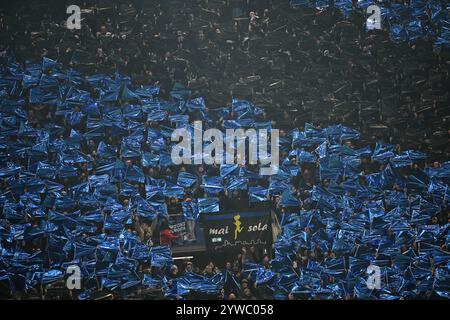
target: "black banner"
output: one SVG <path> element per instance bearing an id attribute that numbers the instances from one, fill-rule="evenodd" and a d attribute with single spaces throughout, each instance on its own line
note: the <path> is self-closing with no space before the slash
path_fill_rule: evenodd
<path id="1" fill-rule="evenodd" d="M 211 215 L 204 216 L 204 231 L 207 250 L 217 252 L 228 250 L 239 250 L 244 246 L 262 246 L 266 247 L 272 245 L 272 231 L 269 211 L 258 211 L 256 212 L 245 212 Z"/>

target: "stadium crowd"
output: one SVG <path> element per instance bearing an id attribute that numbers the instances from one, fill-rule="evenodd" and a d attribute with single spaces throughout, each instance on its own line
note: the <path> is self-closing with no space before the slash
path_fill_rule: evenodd
<path id="1" fill-rule="evenodd" d="M 72 262 L 83 267 L 83 290 L 77 298 L 199 298 L 240 299 L 299 298 L 316 299 L 449 297 L 449 236 L 448 91 L 448 63 L 444 54 L 434 54 L 429 40 L 418 40 L 412 44 L 393 44 L 384 32 L 364 33 L 359 16 L 343 21 L 338 10 L 292 10 L 286 1 L 146 1 L 85 3 L 81 31 L 64 29 L 65 7 L 62 1 L 51 7 L 24 7 L 13 15 L 3 12 L 0 18 L 0 35 L 3 52 L 1 78 L 1 183 L 0 275 L 2 296 L 17 297 L 66 297 L 63 267 Z M 167 215 L 183 214 L 187 222 L 197 220 L 199 215 L 216 212 L 201 208 L 199 199 L 217 199 L 212 208 L 239 210 L 261 205 L 274 209 L 283 229 L 270 254 L 264 255 L 255 247 L 245 248 L 222 267 L 212 262 L 203 267 L 189 260 L 178 266 L 172 264 L 169 247 L 176 238 L 168 227 Z M 170 159 L 170 132 L 176 127 L 187 127 L 195 120 L 202 120 L 208 127 L 225 129 L 238 127 L 279 128 L 281 132 L 281 173 L 269 179 L 257 175 L 258 165 L 234 166 L 172 165 Z M 368 292 L 362 283 L 369 260 L 383 267 L 386 284 L 381 292 Z M 45 9 L 44 19 L 37 13 Z"/>
<path id="2" fill-rule="evenodd" d="M 194 90 L 194 95 L 203 96 L 208 105 L 223 106 L 230 103 L 231 97 L 246 99 L 264 107 L 279 128 L 301 127 L 306 121 L 324 125 L 340 123 L 359 129 L 365 139 L 381 138 L 406 148 L 415 147 L 440 159 L 448 159 L 448 88 L 449 78 L 448 50 L 444 48 L 441 54 L 433 53 L 432 42 L 427 38 L 396 44 L 391 41 L 386 31 L 366 33 L 362 16 L 355 14 L 343 21 L 341 12 L 332 6 L 323 11 L 312 8 L 290 9 L 288 1 L 252 1 L 248 0 L 218 1 L 170 1 L 86 1 L 81 4 L 83 21 L 81 30 L 67 30 L 64 25 L 67 18 L 65 1 L 27 4 L 13 3 L 11 10 L 2 12 L 0 28 L 1 44 L 14 50 L 20 60 L 48 56 L 68 66 L 77 66 L 80 72 L 112 74 L 117 70 L 132 77 L 135 82 L 153 83 L 161 87 L 161 95 L 167 98 L 175 80 Z M 441 11 L 448 13 L 444 0 Z M 415 11 L 426 12 L 425 8 L 420 7 Z M 433 12 L 433 17 L 439 16 L 439 12 Z"/>

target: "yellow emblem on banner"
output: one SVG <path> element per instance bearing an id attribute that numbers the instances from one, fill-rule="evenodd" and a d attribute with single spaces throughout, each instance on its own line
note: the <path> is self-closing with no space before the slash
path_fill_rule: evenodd
<path id="1" fill-rule="evenodd" d="M 243 229 L 241 225 L 240 216 L 241 215 L 235 215 L 234 217 L 234 221 L 233 223 L 235 227 L 234 234 L 234 240 L 237 240 L 238 235 Z"/>

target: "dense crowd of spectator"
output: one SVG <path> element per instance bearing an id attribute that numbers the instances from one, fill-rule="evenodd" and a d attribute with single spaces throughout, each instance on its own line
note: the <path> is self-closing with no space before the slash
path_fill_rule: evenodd
<path id="1" fill-rule="evenodd" d="M 0 237 L 3 253 L 16 251 L 27 255 L 25 259 L 2 254 L 5 258 L 31 264 L 42 252 L 54 254 L 40 263 L 48 270 L 55 264 L 76 259 L 88 266 L 94 248 L 97 277 L 79 297 L 115 297 L 190 298 L 206 297 L 204 291 L 191 289 L 188 295 L 175 285 L 186 278 L 219 287 L 219 292 L 206 296 L 223 299 L 290 298 L 320 298 L 319 294 L 310 294 L 302 287 L 303 275 L 320 264 L 325 270 L 318 282 L 327 289 L 343 284 L 342 275 L 350 275 L 349 268 L 332 273 L 328 263 L 359 256 L 353 246 L 349 250 L 326 245 L 331 241 L 323 232 L 335 229 L 331 219 L 345 220 L 354 229 L 368 230 L 367 207 L 376 212 L 390 213 L 398 207 L 406 207 L 420 216 L 411 226 L 433 225 L 439 229 L 422 240 L 437 246 L 432 259 L 448 252 L 448 150 L 448 63 L 444 55 L 435 55 L 429 42 L 423 40 L 411 45 L 393 45 L 383 32 L 363 33 L 358 17 L 343 22 L 337 10 L 292 10 L 286 1 L 231 1 L 149 1 L 84 3 L 82 30 L 72 32 L 64 28 L 65 4 L 56 1 L 54 6 L 14 4 L 15 14 L 4 12 L 0 17 L 0 42 L 3 46 L 2 90 L 2 220 Z M 134 254 L 159 246 L 169 246 L 179 238 L 170 231 L 166 215 L 183 214 L 183 203 L 210 196 L 202 185 L 202 178 L 220 176 L 220 166 L 174 166 L 164 162 L 161 155 L 167 152 L 171 140 L 166 131 L 178 124 L 168 116 L 184 114 L 189 116 L 184 124 L 201 119 L 210 127 L 224 128 L 226 121 L 241 121 L 242 111 L 256 123 L 281 129 L 281 155 L 283 172 L 278 179 L 254 176 L 257 166 L 242 167 L 248 185 L 270 189 L 267 199 L 260 204 L 251 204 L 249 190 L 228 190 L 226 186 L 235 174 L 221 178 L 222 190 L 216 194 L 221 210 L 241 210 L 260 205 L 271 207 L 282 224 L 282 236 L 268 255 L 253 247 L 245 248 L 222 267 L 210 261 L 205 267 L 189 260 L 178 266 L 157 267 L 150 262 L 154 257 L 139 260 Z M 25 280 L 11 279 L 19 289 L 12 296 L 30 297 L 36 294 L 51 298 L 50 289 L 64 284 L 59 273 L 47 282 L 30 278 L 28 272 Z M 420 264 L 418 242 L 388 228 L 385 235 L 400 253 L 415 253 Z M 176 184 L 181 171 L 196 177 L 195 183 L 178 193 L 164 183 Z M 309 246 L 295 240 L 296 246 L 290 254 L 280 249 L 292 231 L 303 233 Z M 118 240 L 113 259 L 105 255 L 101 260 L 97 252 L 102 242 Z M 201 96 L 205 102 L 199 109 L 171 110 L 181 100 L 188 103 Z M 127 275 L 120 280 L 101 272 L 109 262 Z M 41 102 L 56 90 L 60 90 L 70 108 L 54 102 Z M 279 281 L 275 284 L 268 282 L 287 274 L 301 277 L 298 283 Z M 444 273 L 442 262 L 427 264 L 431 275 Z M 26 74 L 17 86 L 6 74 L 10 72 L 16 76 L 24 70 Z M 435 289 L 427 287 L 414 293 L 418 297 L 429 297 Z M 342 294 L 340 286 L 333 298 L 361 297 L 360 293 Z M 70 98 L 80 97 L 99 104 L 91 108 Z M 162 198 L 152 190 L 163 185 L 167 193 Z M 72 247 L 62 246 L 51 233 L 64 238 Z M 370 241 L 363 237 L 351 245 L 369 246 Z M 383 260 L 391 252 L 376 252 L 376 260 Z M 116 99 L 106 99 L 104 94 L 116 90 Z M 408 296 L 394 290 L 384 294 L 400 297 Z M 430 153 L 429 158 L 408 149 L 418 149 Z M 78 73 L 68 78 L 66 68 L 74 68 Z M 162 118 L 152 118 L 154 110 L 164 112 Z M 362 134 L 342 126 L 330 126 L 339 123 L 358 129 Z M 160 207 L 143 208 L 154 199 Z M 180 100 L 174 93 L 175 87 L 184 92 Z M 253 104 L 237 100 L 231 105 L 232 98 L 249 99 Z M 339 164 L 324 161 L 337 155 Z M 140 263 L 129 273 L 133 258 Z M 147 158 L 145 153 L 158 154 L 159 159 Z M 2 262 L 0 269 L 17 267 Z M 369 228 L 377 231 L 372 215 Z M 288 270 L 276 266 L 274 262 L 281 261 Z M 77 89 L 65 92 L 67 83 Z M 310 221 L 302 221 L 302 217 L 311 214 Z M 56 85 L 46 75 L 58 78 Z M 386 139 L 370 150 L 378 139 Z M 162 100 L 156 101 L 156 87 Z M 316 148 L 325 141 L 324 151 Z M 49 143 L 42 147 L 39 138 Z M 103 119 L 112 123 L 98 125 Z M 37 67 L 39 79 L 33 79 Z M 17 225 L 26 226 L 22 233 Z"/>
<path id="2" fill-rule="evenodd" d="M 319 11 L 314 8 L 290 9 L 289 1 L 207 0 L 172 1 L 86 1 L 79 4 L 82 9 L 82 29 L 69 31 L 64 26 L 67 16 L 65 1 L 36 2 L 29 4 L 15 3 L 0 15 L 0 36 L 2 46 L 12 48 L 22 60 L 47 56 L 69 66 L 77 66 L 81 72 L 112 74 L 117 70 L 132 77 L 135 82 L 153 83 L 161 87 L 162 96 L 167 97 L 174 82 L 178 81 L 192 89 L 194 94 L 203 96 L 209 106 L 224 106 L 230 103 L 231 97 L 248 99 L 266 108 L 269 117 L 283 128 L 301 127 L 306 121 L 324 125 L 342 123 L 361 130 L 363 138 L 373 141 L 372 136 L 400 144 L 406 148 L 415 147 L 432 154 L 437 159 L 446 159 L 448 154 L 448 75 L 449 67 L 447 50 L 437 54 L 433 52 L 432 42 L 427 39 L 419 39 L 413 43 L 393 44 L 386 32 L 365 32 L 363 16 L 356 14 L 344 21 L 340 12 L 332 6 L 326 10 Z"/>

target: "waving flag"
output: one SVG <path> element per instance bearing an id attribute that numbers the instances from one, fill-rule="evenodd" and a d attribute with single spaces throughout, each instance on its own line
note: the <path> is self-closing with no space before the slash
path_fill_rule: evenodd
<path id="1" fill-rule="evenodd" d="M 186 172 L 180 172 L 177 179 L 177 184 L 181 186 L 181 187 L 188 188 L 193 187 L 193 185 L 197 182 L 197 178 L 193 174 Z"/>
<path id="2" fill-rule="evenodd" d="M 216 198 L 198 198 L 198 207 L 199 213 L 216 213 L 220 211 L 219 206 L 219 200 Z"/>

